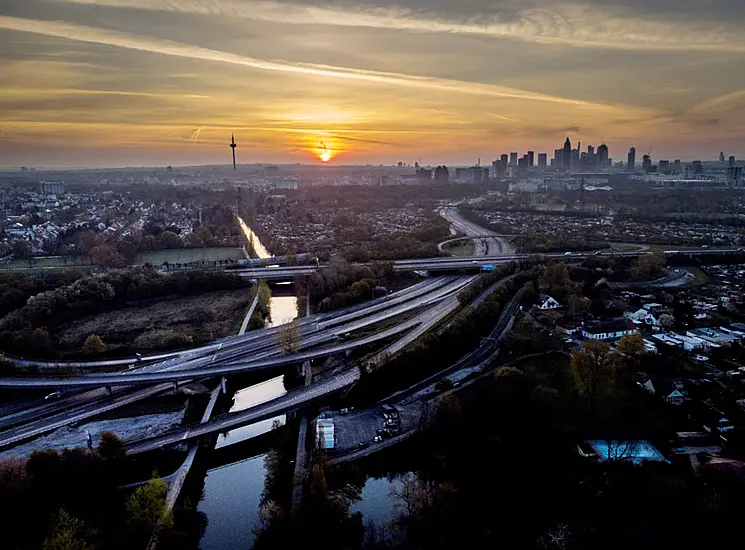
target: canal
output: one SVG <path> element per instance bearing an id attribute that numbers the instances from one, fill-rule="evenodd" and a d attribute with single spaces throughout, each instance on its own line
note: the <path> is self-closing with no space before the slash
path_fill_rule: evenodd
<path id="1" fill-rule="evenodd" d="M 255 529 L 258 524 L 261 502 L 266 479 L 265 460 L 267 454 L 259 454 L 207 471 L 202 498 L 198 505 L 198 511 L 204 513 L 208 522 L 199 546 L 203 550 L 215 550 L 227 548 L 251 548 L 255 539 Z M 286 394 L 282 375 L 235 392 L 230 412 L 237 412 Z M 285 414 L 252 425 L 239 428 L 218 436 L 215 448 L 219 449 L 266 433 L 276 425 L 282 425 L 286 422 Z M 277 326 L 290 322 L 297 317 L 297 298 L 293 296 L 273 296 L 270 302 L 270 318 L 266 326 Z M 268 258 L 272 256 L 254 233 L 239 216 L 237 221 L 259 258 Z"/>

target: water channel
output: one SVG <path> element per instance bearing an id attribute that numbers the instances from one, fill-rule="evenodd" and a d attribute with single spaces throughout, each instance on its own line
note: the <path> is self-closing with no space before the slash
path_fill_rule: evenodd
<path id="1" fill-rule="evenodd" d="M 215 550 L 227 548 L 250 549 L 254 542 L 266 472 L 264 466 L 265 453 L 209 470 L 205 478 L 203 496 L 197 508 L 207 516 L 208 524 L 199 545 L 202 550 Z M 258 384 L 236 391 L 230 412 L 240 411 L 286 394 L 282 375 Z M 270 431 L 275 423 L 285 424 L 285 414 L 277 417 L 236 429 L 218 436 L 216 449 L 246 440 Z M 273 296 L 270 303 L 271 320 L 266 326 L 277 326 L 291 321 L 297 317 L 297 298 L 290 296 Z M 239 217 L 238 222 L 259 258 L 268 258 L 272 256 L 261 242 L 258 237 Z"/>
<path id="2" fill-rule="evenodd" d="M 250 549 L 255 540 L 266 473 L 264 465 L 266 454 L 260 454 L 207 471 L 202 498 L 198 505 L 198 510 L 206 515 L 208 523 L 200 544 L 201 550 L 221 550 L 225 548 Z M 350 513 L 362 512 L 364 522 L 372 522 L 383 529 L 395 516 L 395 507 L 391 492 L 392 487 L 400 488 L 399 477 L 393 479 L 368 477 L 362 490 L 361 500 L 350 506 Z M 235 392 L 230 412 L 242 410 L 286 394 L 282 375 Z M 275 423 L 284 424 L 286 419 L 284 415 L 218 435 L 216 449 L 252 438 L 270 431 Z M 278 326 L 291 321 L 297 317 L 297 298 L 290 296 L 273 296 L 270 305 L 272 319 L 267 326 Z M 239 224 L 259 257 L 268 258 L 272 256 L 245 222 L 238 217 Z"/>

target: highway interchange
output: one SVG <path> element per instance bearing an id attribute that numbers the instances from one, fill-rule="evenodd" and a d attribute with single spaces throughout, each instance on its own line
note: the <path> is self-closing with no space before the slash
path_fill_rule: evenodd
<path id="1" fill-rule="evenodd" d="M 374 343 L 395 339 L 374 357 L 378 360 L 397 353 L 458 308 L 457 293 L 474 279 L 484 267 L 527 259 L 532 255 L 515 254 L 497 237 L 454 216 L 450 221 L 461 232 L 478 238 L 475 256 L 402 260 L 393 262 L 393 270 L 435 273 L 462 272 L 430 278 L 402 291 L 340 311 L 298 319 L 296 323 L 301 337 L 297 352 L 284 356 L 277 343 L 278 328 L 269 328 L 227 338 L 194 349 L 134 359 L 66 363 L 52 362 L 48 363 L 12 358 L 18 366 L 96 368 L 136 363 L 133 368 L 113 374 L 87 374 L 72 376 L 31 376 L 0 378 L 0 388 L 20 390 L 66 390 L 58 399 L 31 398 L 0 406 L 0 447 L 5 447 L 55 429 L 170 390 L 175 384 L 284 367 L 345 352 Z M 359 378 L 359 369 L 353 368 L 259 406 L 209 421 L 199 426 L 183 428 L 152 442 L 133 443 L 129 450 L 135 453 L 251 423 L 298 407 L 353 384 Z M 237 275 L 264 280 L 310 274 L 323 266 L 285 266 L 281 267 L 255 267 L 233 270 Z M 580 262 L 589 257 L 612 253 L 600 251 L 577 253 L 551 253 L 543 256 L 562 261 Z M 739 249 L 679 249 L 666 254 L 701 254 L 736 253 Z M 613 252 L 617 256 L 637 256 L 649 253 L 645 250 Z M 385 321 L 389 321 L 383 331 L 374 328 Z"/>

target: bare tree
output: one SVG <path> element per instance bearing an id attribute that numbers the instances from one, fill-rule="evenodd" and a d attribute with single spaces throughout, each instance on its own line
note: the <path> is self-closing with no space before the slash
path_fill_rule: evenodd
<path id="1" fill-rule="evenodd" d="M 281 326 L 277 335 L 277 343 L 283 354 L 290 355 L 296 353 L 299 349 L 302 337 L 297 323 L 294 321 Z"/>

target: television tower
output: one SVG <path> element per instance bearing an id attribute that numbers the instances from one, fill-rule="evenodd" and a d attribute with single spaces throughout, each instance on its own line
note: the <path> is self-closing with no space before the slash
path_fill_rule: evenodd
<path id="1" fill-rule="evenodd" d="M 232 155 L 234 173 L 236 170 L 236 163 L 235 150 L 237 146 L 234 139 L 234 135 L 231 135 L 231 142 L 230 146 L 232 150 Z"/>

